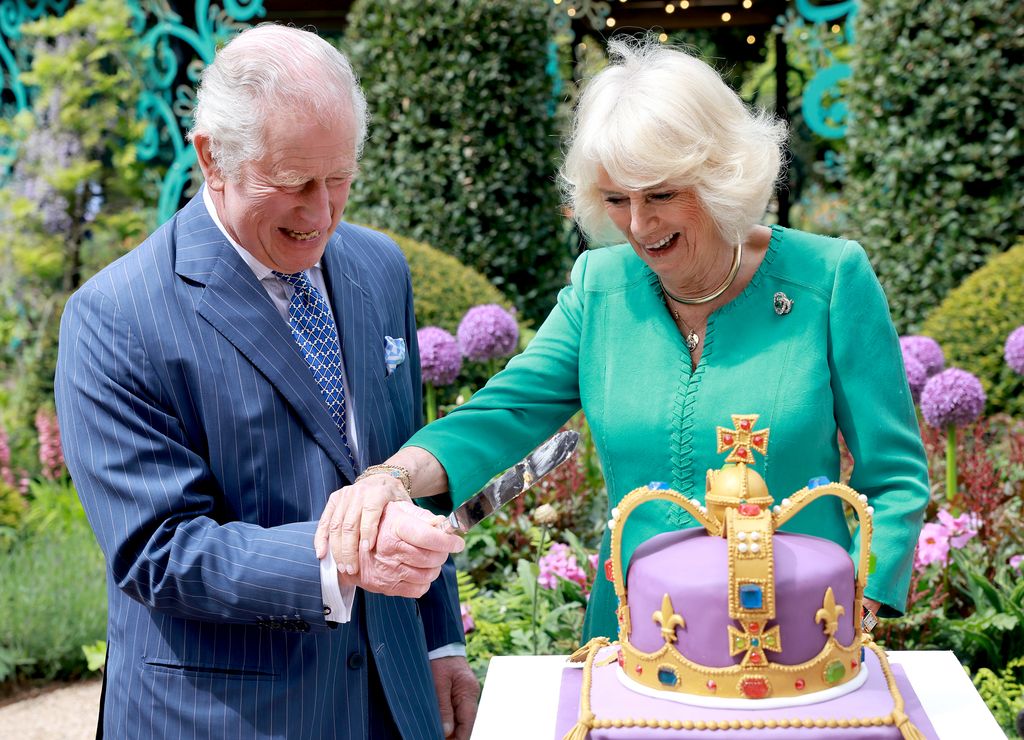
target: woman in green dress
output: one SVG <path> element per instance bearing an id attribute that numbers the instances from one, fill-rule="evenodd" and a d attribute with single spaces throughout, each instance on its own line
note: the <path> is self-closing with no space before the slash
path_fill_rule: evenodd
<path id="1" fill-rule="evenodd" d="M 780 170 L 786 127 L 766 113 L 750 111 L 711 68 L 690 55 L 653 42 L 612 41 L 609 65 L 588 84 L 579 103 L 562 176 L 577 221 L 595 243 L 617 244 L 582 253 L 556 305 L 527 348 L 464 405 L 417 433 L 395 457 L 331 499 L 318 531 L 317 552 L 324 555 L 331 526 L 331 549 L 342 568 L 354 564 L 357 542 L 370 547 L 380 512 L 388 500 L 435 495 L 448 489 L 458 505 L 497 472 L 519 460 L 582 407 L 603 467 L 611 507 L 635 487 L 662 480 L 684 495 L 703 500 L 706 470 L 724 464 L 716 449 L 715 427 L 732 425 L 731 414 L 759 414 L 758 427 L 770 427 L 770 450 L 755 466 L 778 501 L 821 475 L 837 481 L 841 462 L 837 437 L 841 431 L 856 462 L 850 484 L 874 506 L 874 566 L 866 590 L 866 604 L 884 616 L 901 614 L 906 602 L 915 545 L 928 495 L 926 463 L 897 338 L 883 291 L 860 244 L 760 224 Z M 785 528 L 831 539 L 857 553 L 839 500 L 831 498 L 813 503 Z M 694 525 L 684 510 L 658 503 L 645 505 L 631 519 L 624 552 L 657 533 Z M 616 635 L 615 598 L 611 583 L 599 574 L 589 602 L 583 638 Z M 609 536 L 605 533 L 598 562 L 608 558 Z"/>

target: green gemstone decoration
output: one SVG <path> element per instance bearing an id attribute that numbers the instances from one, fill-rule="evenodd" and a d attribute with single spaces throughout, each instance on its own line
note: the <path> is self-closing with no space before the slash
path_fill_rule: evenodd
<path id="1" fill-rule="evenodd" d="M 827 665 L 824 672 L 824 678 L 827 684 L 834 684 L 841 680 L 844 676 L 846 671 L 845 667 L 842 661 L 836 660 Z"/>

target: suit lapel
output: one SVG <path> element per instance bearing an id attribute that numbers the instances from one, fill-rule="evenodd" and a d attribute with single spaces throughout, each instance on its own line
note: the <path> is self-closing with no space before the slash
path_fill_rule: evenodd
<path id="1" fill-rule="evenodd" d="M 181 276 L 206 285 L 196 311 L 258 369 L 289 403 L 302 423 L 346 478 L 353 481 L 355 473 L 345 454 L 337 429 L 328 411 L 318 386 L 291 335 L 288 327 L 253 273 L 223 236 L 206 211 L 199 194 L 183 210 L 177 236 L 176 270 Z"/>
<path id="2" fill-rule="evenodd" d="M 364 286 L 371 284 L 367 264 L 359 258 L 358 251 L 345 244 L 341 236 L 336 235 L 327 246 L 322 262 L 331 303 L 338 327 L 349 390 L 355 413 L 355 423 L 360 459 L 364 466 L 378 457 L 370 423 L 376 415 L 377 407 L 386 396 L 384 364 L 384 337 L 379 314 Z"/>

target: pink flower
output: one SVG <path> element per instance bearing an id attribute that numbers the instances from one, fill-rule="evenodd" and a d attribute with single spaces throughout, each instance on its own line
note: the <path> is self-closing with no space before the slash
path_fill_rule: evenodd
<path id="1" fill-rule="evenodd" d="M 460 604 L 460 608 L 464 632 L 467 634 L 475 629 L 475 623 L 471 614 L 471 610 L 469 604 Z"/>
<path id="2" fill-rule="evenodd" d="M 937 518 L 947 531 L 951 546 L 960 550 L 969 540 L 976 536 L 979 526 L 977 517 L 966 512 L 955 518 L 945 509 L 940 509 L 937 514 Z"/>
<path id="3" fill-rule="evenodd" d="M 1020 554 L 1009 557 L 1009 565 L 1020 573 L 1021 569 L 1021 565 L 1024 560 L 1024 554 Z"/>
<path id="4" fill-rule="evenodd" d="M 11 487 L 15 487 L 15 481 L 13 472 L 10 467 L 10 452 L 7 431 L 0 425 L 0 480 Z"/>
<path id="5" fill-rule="evenodd" d="M 585 588 L 587 579 L 584 571 L 579 566 L 568 545 L 561 543 L 553 543 L 548 553 L 540 559 L 539 568 L 538 584 L 542 587 L 548 589 L 556 589 L 559 577 L 574 582 Z"/>
<path id="6" fill-rule="evenodd" d="M 51 410 L 41 408 L 37 411 L 35 422 L 38 434 L 39 452 L 39 458 L 42 468 L 41 473 L 44 478 L 55 480 L 64 476 L 65 472 L 58 422 L 55 413 Z"/>
<path id="7" fill-rule="evenodd" d="M 588 558 L 591 570 L 596 572 L 598 564 L 598 553 L 592 553 Z"/>
<path id="8" fill-rule="evenodd" d="M 931 522 L 924 524 L 920 534 L 915 559 L 915 566 L 920 569 L 934 562 L 939 562 L 943 564 L 947 561 L 950 543 L 948 530 L 942 524 Z"/>

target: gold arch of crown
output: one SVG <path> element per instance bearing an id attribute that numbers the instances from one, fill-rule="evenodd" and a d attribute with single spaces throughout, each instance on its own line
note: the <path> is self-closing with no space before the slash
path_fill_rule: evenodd
<path id="1" fill-rule="evenodd" d="M 759 512 L 740 515 L 737 499 L 724 507 L 724 520 L 698 502 L 670 489 L 637 488 L 625 496 L 612 513 L 611 554 L 612 578 L 619 605 L 617 611 L 624 671 L 631 679 L 651 688 L 724 698 L 749 698 L 743 687 L 748 681 L 761 681 L 775 698 L 803 695 L 843 684 L 853 678 L 859 669 L 862 642 L 857 628 L 869 566 L 872 523 L 867 500 L 847 485 L 832 482 L 812 488 L 805 487 L 784 499 L 773 509 L 764 506 L 764 498 L 749 500 Z M 725 536 L 729 541 L 729 614 L 739 627 L 728 625 L 731 654 L 745 653 L 739 664 L 726 667 L 703 666 L 686 659 L 675 646 L 675 627 L 685 623 L 685 615 L 677 615 L 667 595 L 659 612 L 665 644 L 652 654 L 637 650 L 630 642 L 632 626 L 622 562 L 622 534 L 629 516 L 639 505 L 660 500 L 682 507 L 712 536 Z M 842 607 L 835 604 L 831 588 L 827 590 L 815 618 L 828 638 L 819 654 L 803 664 L 787 665 L 772 663 L 766 653 L 782 651 L 782 639 L 776 627 L 765 629 L 775 616 L 773 560 L 770 541 L 777 530 L 810 503 L 825 496 L 836 496 L 851 506 L 860 524 L 860 548 L 854 602 L 855 637 L 849 646 L 840 644 L 835 637 Z M 737 571 L 742 572 L 742 580 L 760 582 L 764 588 L 764 605 L 760 610 L 741 609 L 737 602 Z M 769 430 L 752 431 L 758 415 L 733 415 L 738 431 L 742 419 L 750 419 L 749 438 L 741 443 L 765 455 Z M 755 530 L 764 538 L 757 541 L 766 549 L 763 558 L 744 558 L 739 545 Z M 676 679 L 672 686 L 660 682 L 658 674 L 662 669 L 674 672 Z M 720 452 L 729 447 L 735 455 L 739 442 L 723 446 L 723 428 L 717 428 Z M 838 661 L 844 669 L 839 679 L 831 668 Z M 754 562 L 766 563 L 768 568 L 759 571 Z M 735 464 L 745 473 L 746 463 L 741 460 Z M 796 688 L 792 679 L 799 674 L 801 686 Z M 755 435 L 764 435 L 757 445 L 752 442 Z"/>

